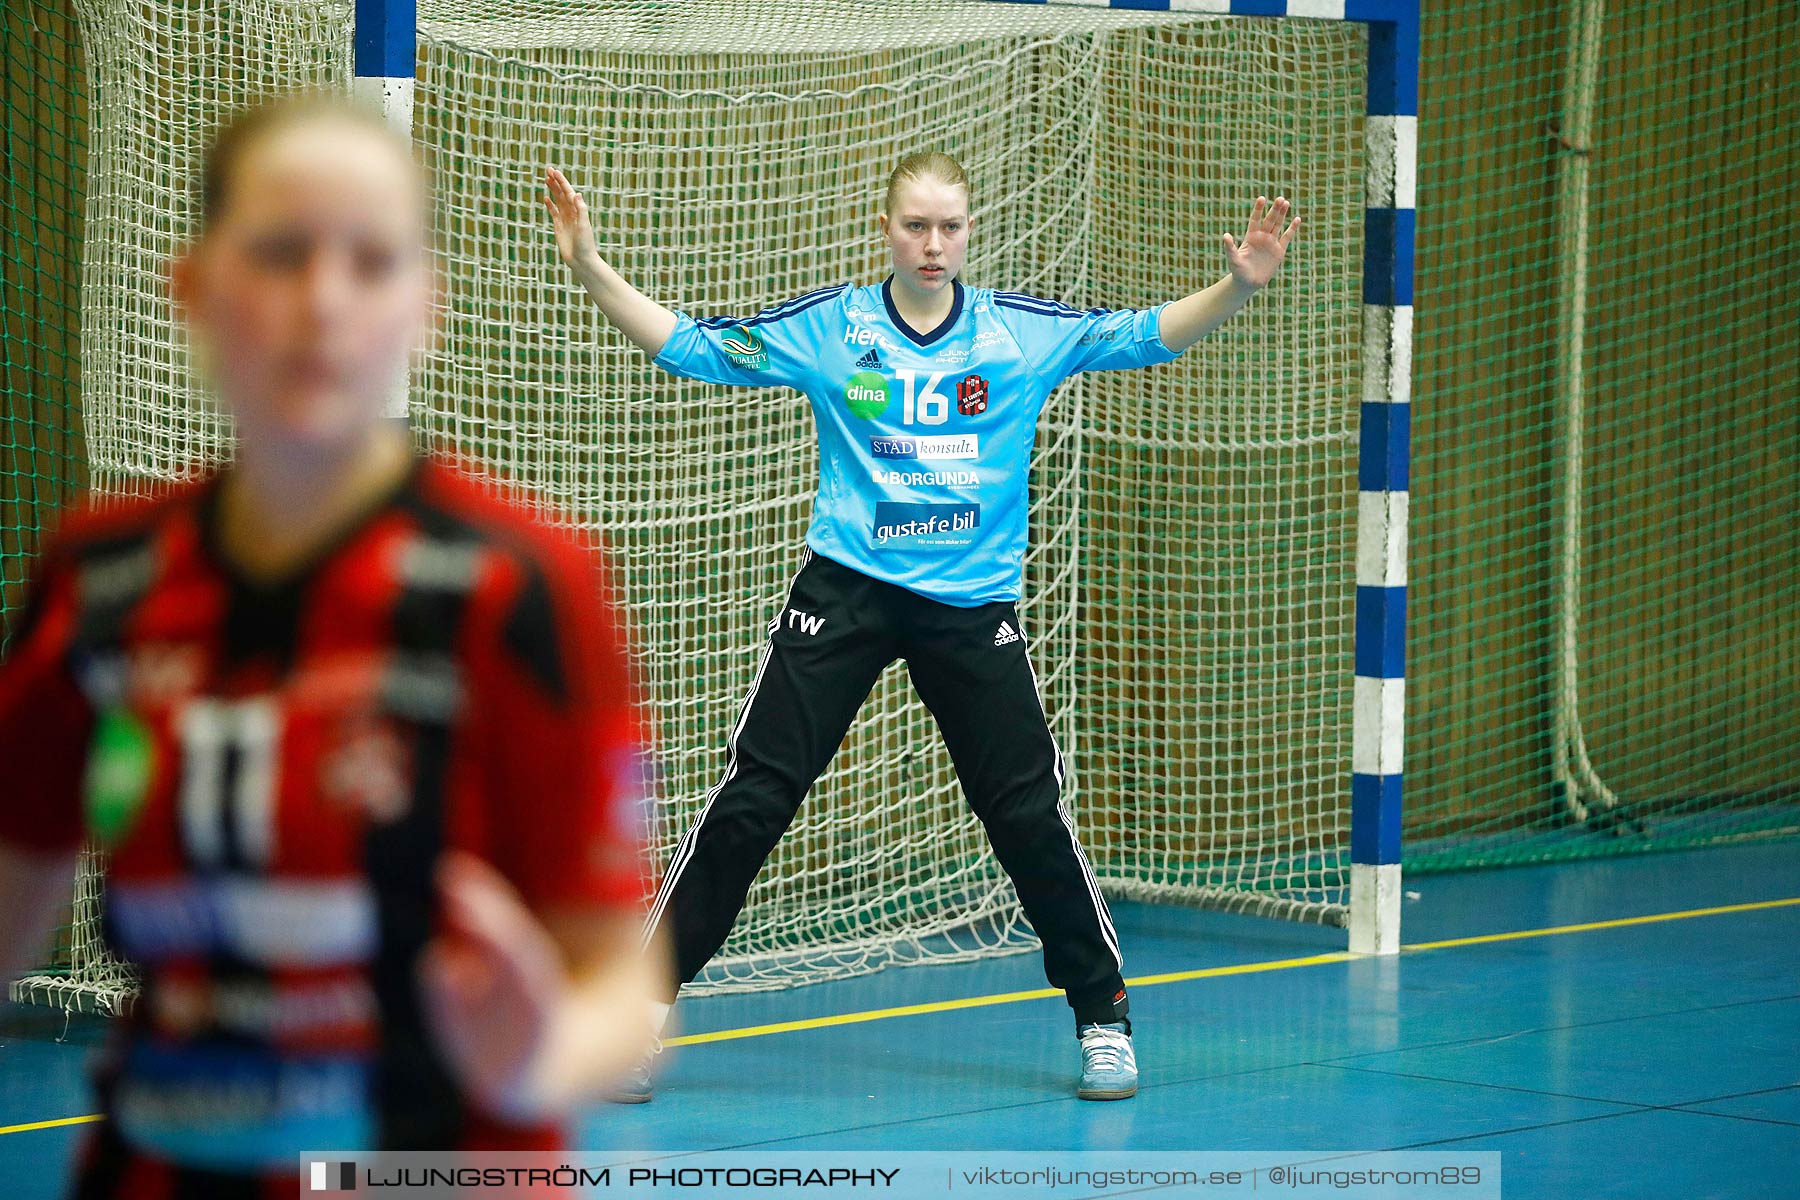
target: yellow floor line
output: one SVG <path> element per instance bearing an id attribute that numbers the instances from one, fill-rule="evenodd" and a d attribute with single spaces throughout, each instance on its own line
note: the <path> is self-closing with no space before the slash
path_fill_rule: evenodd
<path id="1" fill-rule="evenodd" d="M 782 1022 L 671 1038 L 666 1041 L 669 1046 L 696 1045 L 903 1017 L 1062 997 L 1057 989 L 1043 988 Z M 1634 926 L 1692 918 L 1800 906 L 1800 896 L 1767 901 L 1680 911 L 1594 922 L 1402 945 L 1403 954 Z M 1350 961 L 1360 956 L 1341 951 L 1303 957 L 1200 969 L 1126 979 L 1127 986 L 1136 988 L 1203 979 L 1293 969 Z M 0 1127 L 1 1135 L 93 1122 L 104 1119 L 101 1113 L 34 1123 Z"/>
<path id="2" fill-rule="evenodd" d="M 90 1115 L 73 1117 L 0 1127 L 0 1135 L 26 1132 L 45 1129 L 96 1122 L 104 1119 L 103 1114 L 92 1114 Z"/>
<path id="3" fill-rule="evenodd" d="M 1043 988 L 1032 990 L 964 998 L 822 1017 L 811 1018 L 700 1034 L 687 1035 L 666 1039 L 666 1044 L 672 1046 L 692 1045 L 859 1023 L 889 1018 L 952 1011 L 1040 999 L 1059 998 L 1064 994 L 1057 989 Z"/>
<path id="4" fill-rule="evenodd" d="M 696 1045 L 779 1033 L 860 1023 L 896 1017 L 952 1011 L 1039 999 L 1060 999 L 1064 994 L 1058 989 L 1044 988 L 1027 991 L 997 994 L 791 1021 L 666 1039 L 666 1044 L 672 1046 Z M 1343 951 L 1300 958 L 1251 963 L 1126 979 L 1127 987 L 1141 987 L 1203 978 L 1256 973 L 1346 961 L 1358 957 Z"/>
<path id="5" fill-rule="evenodd" d="M 1402 948 L 1407 951 L 1421 951 L 1533 938 L 1597 930 L 1619 928 L 1707 916 L 1755 911 L 1800 905 L 1800 897 L 1681 911 L 1531 930 L 1500 933 L 1406 945 Z"/>

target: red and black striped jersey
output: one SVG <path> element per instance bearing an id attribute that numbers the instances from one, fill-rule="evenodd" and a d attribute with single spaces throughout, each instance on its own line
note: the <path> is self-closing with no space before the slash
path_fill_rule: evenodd
<path id="1" fill-rule="evenodd" d="M 143 993 L 102 1082 L 115 1138 L 136 1154 L 213 1171 L 293 1170 L 302 1150 L 553 1146 L 553 1131 L 508 1129 L 476 1112 L 458 1093 L 424 1026 L 414 982 L 416 959 L 437 923 L 433 871 L 444 848 L 465 848 L 491 861 L 535 908 L 641 905 L 642 747 L 625 648 L 593 552 L 435 460 L 421 459 L 401 484 L 305 568 L 275 587 L 243 577 L 217 548 L 217 479 L 189 486 L 162 501 L 73 519 L 44 556 L 33 598 L 0 677 L 0 753 L 13 799 L 0 807 L 0 840 L 19 848 L 72 849 L 87 832 L 111 848 L 104 929 L 111 944 L 143 969 Z"/>

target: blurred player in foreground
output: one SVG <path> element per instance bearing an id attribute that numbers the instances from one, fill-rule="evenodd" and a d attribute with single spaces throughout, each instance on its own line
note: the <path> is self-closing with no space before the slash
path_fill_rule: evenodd
<path id="1" fill-rule="evenodd" d="M 1060 792 L 1065 766 L 1042 709 L 1017 609 L 1027 537 L 1027 475 L 1039 414 L 1053 388 L 1078 372 L 1143 367 L 1169 361 L 1226 321 L 1273 277 L 1300 222 L 1284 198 L 1257 198 L 1240 241 L 1220 235 L 1229 272 L 1205 289 L 1148 310 L 1079 310 L 1033 295 L 964 286 L 959 279 L 974 222 L 968 176 L 948 155 L 925 152 L 904 158 L 890 177 L 879 220 L 893 270 L 879 285 L 830 287 L 747 316 L 692 319 L 646 298 L 600 258 L 584 200 L 558 171 L 549 171 L 547 196 L 561 256 L 613 324 L 667 372 L 725 385 L 794 387 L 809 397 L 820 438 L 820 485 L 803 559 L 730 737 L 726 771 L 675 852 L 652 910 L 651 931 L 670 926 L 678 964 L 663 999 L 698 973 L 724 942 L 762 865 L 831 758 L 879 674 L 898 657 L 939 725 L 963 788 L 1043 945 L 1046 976 L 1072 1006 L 1082 1053 L 1079 1097 L 1113 1101 L 1136 1093 L 1137 1069 L 1116 932 Z M 642 1066 L 619 1099 L 649 1099 L 649 1072 Z"/>
<path id="2" fill-rule="evenodd" d="M 640 737 L 624 648 L 592 552 L 412 447 L 404 424 L 382 419 L 383 405 L 433 321 L 427 187 L 406 146 L 371 115 L 333 98 L 300 95 L 237 116 L 208 155 L 197 239 L 172 267 L 173 294 L 237 432 L 235 463 L 158 501 L 71 516 L 41 558 L 30 603 L 0 674 L 0 761 L 9 773 L 0 826 L 0 968 L 11 974 L 40 952 L 70 885 L 84 831 L 111 848 L 105 929 L 114 948 L 143 967 L 143 993 L 98 1081 L 106 1118 L 83 1149 L 78 1195 L 152 1200 L 193 1195 L 294 1196 L 302 1151 L 558 1148 L 561 1118 L 647 1051 L 653 958 L 640 957 Z"/>

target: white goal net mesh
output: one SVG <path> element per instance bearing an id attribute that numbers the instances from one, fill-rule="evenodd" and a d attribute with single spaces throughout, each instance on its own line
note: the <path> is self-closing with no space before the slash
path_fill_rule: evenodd
<path id="1" fill-rule="evenodd" d="M 724 737 L 799 555 L 816 473 L 810 411 L 794 392 L 719 389 L 661 375 L 603 321 L 558 263 L 540 200 L 543 169 L 557 164 L 586 195 L 607 258 L 652 297 L 692 313 L 744 312 L 836 282 L 880 279 L 885 265 L 874 221 L 887 171 L 907 151 L 937 147 L 958 156 L 973 176 L 976 223 L 966 280 L 1092 305 L 1145 306 L 1200 288 L 1223 272 L 1219 233 L 1239 231 L 1257 193 L 1295 197 L 1305 230 L 1276 284 L 1231 324 L 1171 366 L 1077 378 L 1051 399 L 1039 431 L 1025 618 L 1050 721 L 1072 765 L 1065 797 L 1110 891 L 1341 923 L 1346 901 L 1366 46 L 1358 24 L 991 4 L 979 0 L 422 3 L 415 138 L 438 191 L 445 297 L 441 337 L 413 375 L 411 413 L 422 444 L 454 449 L 603 533 L 630 609 L 660 746 L 654 874 L 722 768 Z M 194 385 L 160 274 L 190 220 L 199 152 L 223 115 L 246 101 L 300 84 L 348 85 L 351 5 L 313 0 L 81 0 L 94 109 L 83 306 L 83 398 L 93 475 L 112 490 L 143 491 L 229 455 L 229 431 Z M 1032 938 L 961 794 L 934 726 L 896 666 L 883 679 L 751 894 L 748 908 L 700 987 L 778 987 L 907 961 L 1029 948 Z"/>

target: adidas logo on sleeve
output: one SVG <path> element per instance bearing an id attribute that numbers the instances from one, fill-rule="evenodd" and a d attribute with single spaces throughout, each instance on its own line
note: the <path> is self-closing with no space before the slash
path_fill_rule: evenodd
<path id="1" fill-rule="evenodd" d="M 994 638 L 993 645 L 997 647 L 1006 645 L 1023 640 L 1023 635 L 1007 621 L 1003 620 L 1000 624 Z"/>

